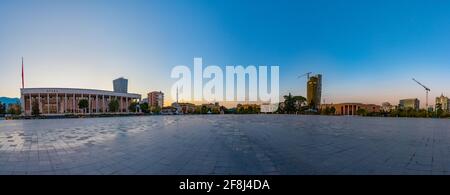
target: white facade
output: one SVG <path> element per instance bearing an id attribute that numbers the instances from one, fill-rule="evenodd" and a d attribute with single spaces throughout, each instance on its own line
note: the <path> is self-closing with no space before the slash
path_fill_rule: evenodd
<path id="1" fill-rule="evenodd" d="M 45 115 L 74 114 L 100 114 L 109 112 L 108 103 L 115 98 L 119 103 L 119 113 L 125 113 L 129 112 L 129 105 L 134 101 L 140 101 L 142 95 L 129 93 L 117 93 L 112 91 L 89 89 L 65 88 L 23 88 L 21 91 L 21 104 L 24 115 L 31 115 L 33 107 L 33 105 L 38 106 L 40 114 Z M 78 102 L 83 99 L 88 100 L 88 108 L 84 110 L 79 109 Z"/>
<path id="2" fill-rule="evenodd" d="M 276 112 L 278 108 L 278 104 L 261 104 L 260 109 L 261 107 L 260 112 L 263 113 L 271 113 Z"/>

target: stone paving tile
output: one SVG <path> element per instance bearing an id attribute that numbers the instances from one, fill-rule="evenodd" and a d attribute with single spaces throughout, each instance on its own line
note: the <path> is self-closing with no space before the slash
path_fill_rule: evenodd
<path id="1" fill-rule="evenodd" d="M 450 173 L 450 120 L 391 118 L 313 116 L 287 115 L 186 115 L 184 116 L 154 116 L 107 118 L 67 119 L 27 120 L 0 121 L 0 175 L 18 174 L 22 175 L 111 174 L 127 175 L 132 174 L 216 174 L 220 175 L 237 174 L 415 174 L 430 174 L 437 175 Z"/>

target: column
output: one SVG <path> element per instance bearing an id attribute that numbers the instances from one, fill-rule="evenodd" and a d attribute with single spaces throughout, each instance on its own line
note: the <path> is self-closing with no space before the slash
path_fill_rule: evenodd
<path id="1" fill-rule="evenodd" d="M 128 113 L 129 112 L 129 108 L 128 97 L 126 97 L 126 112 Z"/>
<path id="2" fill-rule="evenodd" d="M 56 93 L 56 113 L 59 113 L 59 102 L 58 99 L 59 101 L 58 94 L 59 93 Z"/>
<path id="3" fill-rule="evenodd" d="M 123 105 L 122 104 L 122 97 L 120 97 L 119 110 L 119 112 L 122 112 Z"/>
<path id="4" fill-rule="evenodd" d="M 32 112 L 32 97 L 30 92 L 29 96 L 29 100 L 30 106 L 29 107 L 30 111 L 29 111 L 31 116 Z"/>
<path id="5" fill-rule="evenodd" d="M 81 94 L 81 96 L 80 100 L 84 99 L 83 98 L 83 94 Z M 78 110 L 80 110 L 80 107 L 77 105 Z M 84 110 L 83 113 L 84 115 Z M 78 105 L 78 102 L 77 103 Z"/>
<path id="6" fill-rule="evenodd" d="M 47 93 L 47 107 L 48 111 L 47 109 L 48 112 L 46 113 L 50 114 L 50 102 L 49 97 L 50 99 L 49 93 Z"/>
<path id="7" fill-rule="evenodd" d="M 91 111 L 91 96 L 89 93 L 88 98 L 88 112 L 90 115 Z"/>
<path id="8" fill-rule="evenodd" d="M 105 102 L 104 98 L 105 98 L 103 94 L 102 97 L 102 112 L 105 113 L 106 111 L 105 106 Z"/>
<path id="9" fill-rule="evenodd" d="M 75 103 L 75 94 L 73 94 L 72 105 L 72 112 L 75 113 L 76 112 Z"/>
<path id="10" fill-rule="evenodd" d="M 96 103 L 95 104 L 96 109 L 96 113 L 98 113 L 99 109 L 98 108 L 98 96 L 96 93 L 95 100 Z"/>
<path id="11" fill-rule="evenodd" d="M 66 113 L 67 109 L 67 93 L 65 93 L 64 98 L 64 108 L 63 113 Z"/>
<path id="12" fill-rule="evenodd" d="M 39 109 L 39 113 L 42 113 L 42 102 L 41 97 L 39 92 L 38 97 L 38 101 Z"/>

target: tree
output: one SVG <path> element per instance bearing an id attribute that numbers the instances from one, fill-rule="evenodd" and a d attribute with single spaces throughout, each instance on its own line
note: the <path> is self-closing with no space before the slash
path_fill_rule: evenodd
<path id="1" fill-rule="evenodd" d="M 296 109 L 295 104 L 296 100 L 291 94 L 290 92 L 289 94 L 284 96 L 285 102 L 284 100 L 285 105 L 284 110 L 285 113 L 291 114 L 296 112 Z"/>
<path id="2" fill-rule="evenodd" d="M 222 106 L 220 106 L 220 113 L 224 113 L 225 114 L 226 113 L 228 109 L 226 107 Z"/>
<path id="3" fill-rule="evenodd" d="M 204 105 L 202 105 L 201 110 L 201 114 L 205 114 L 210 110 Z"/>
<path id="4" fill-rule="evenodd" d="M 445 117 L 445 114 L 443 108 L 442 110 L 442 106 L 439 102 L 437 105 L 436 103 L 436 117 L 441 118 L 441 117 Z"/>
<path id="5" fill-rule="evenodd" d="M 152 113 L 156 114 L 160 114 L 161 110 L 161 107 L 157 106 L 152 106 L 150 110 Z"/>
<path id="6" fill-rule="evenodd" d="M 202 109 L 202 106 L 195 106 L 195 108 L 194 113 L 197 114 L 203 114 L 201 113 Z"/>
<path id="7" fill-rule="evenodd" d="M 240 114 L 246 114 L 246 109 L 245 111 L 244 107 L 241 106 L 237 108 L 237 113 Z"/>
<path id="8" fill-rule="evenodd" d="M 21 105 L 18 103 L 14 104 L 9 104 L 8 108 L 7 113 L 13 115 L 20 115 L 21 113 Z"/>
<path id="9" fill-rule="evenodd" d="M 1 101 L 0 103 L 0 115 L 1 115 L 5 114 L 6 109 L 5 106 L 6 108 L 5 103 L 4 105 Z"/>
<path id="10" fill-rule="evenodd" d="M 114 99 L 110 101 L 108 105 L 110 113 L 111 112 L 118 112 L 119 110 L 119 103 L 117 99 Z"/>
<path id="11" fill-rule="evenodd" d="M 335 114 L 336 110 L 334 107 L 327 107 L 323 109 L 321 109 L 321 114 L 326 115 L 331 115 Z"/>
<path id="12" fill-rule="evenodd" d="M 302 96 L 292 96 L 290 92 L 289 94 L 284 96 L 285 101 L 283 103 L 283 107 L 282 109 L 280 105 L 279 108 L 276 112 L 283 113 L 291 114 L 296 113 L 301 113 L 308 109 L 310 107 L 306 106 L 305 107 L 306 102 L 306 98 Z"/>
<path id="13" fill-rule="evenodd" d="M 87 108 L 89 107 L 89 103 L 88 100 L 84 99 L 83 99 L 79 101 L 78 104 L 79 109 L 83 110 L 83 113 L 85 113 Z"/>
<path id="14" fill-rule="evenodd" d="M 301 96 L 293 96 L 295 107 L 295 108 L 297 112 L 301 112 L 307 109 L 307 107 L 303 107 L 301 106 L 307 102 L 305 101 L 307 101 L 305 97 Z"/>
<path id="15" fill-rule="evenodd" d="M 134 101 L 130 103 L 129 107 L 129 111 L 132 112 L 137 112 L 137 106 L 139 106 L 138 102 Z"/>
<path id="16" fill-rule="evenodd" d="M 147 102 L 145 102 L 139 105 L 140 107 L 141 112 L 148 113 L 149 111 L 149 106 Z"/>
<path id="17" fill-rule="evenodd" d="M 213 107 L 211 111 L 213 114 L 219 114 L 220 112 L 220 108 L 214 107 Z"/>
<path id="18" fill-rule="evenodd" d="M 34 116 L 39 116 L 40 114 L 39 104 L 38 101 L 34 100 L 36 101 L 33 101 L 32 106 L 32 113 L 30 113 Z"/>
<path id="19" fill-rule="evenodd" d="M 359 115 L 362 116 L 366 116 L 367 115 L 367 111 L 364 109 L 360 108 L 355 112 Z"/>
<path id="20" fill-rule="evenodd" d="M 330 114 L 334 115 L 336 112 L 336 108 L 335 107 L 331 107 L 330 110 Z"/>

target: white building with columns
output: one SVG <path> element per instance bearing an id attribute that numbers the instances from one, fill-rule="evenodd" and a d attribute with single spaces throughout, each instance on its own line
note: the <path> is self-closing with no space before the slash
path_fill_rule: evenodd
<path id="1" fill-rule="evenodd" d="M 53 115 L 76 114 L 100 114 L 109 112 L 109 106 L 110 101 L 116 99 L 119 103 L 119 109 L 118 113 L 129 113 L 129 106 L 134 101 L 140 102 L 142 95 L 130 93 L 119 93 L 111 91 L 90 89 L 64 88 L 21 88 L 21 104 L 24 115 L 28 116 L 32 114 L 32 107 L 38 105 L 39 109 L 41 115 Z M 88 100 L 88 107 L 85 111 L 80 109 L 78 105 L 79 101 L 83 99 Z"/>

